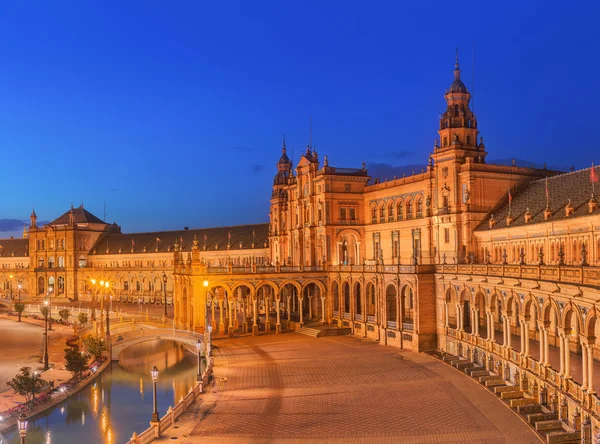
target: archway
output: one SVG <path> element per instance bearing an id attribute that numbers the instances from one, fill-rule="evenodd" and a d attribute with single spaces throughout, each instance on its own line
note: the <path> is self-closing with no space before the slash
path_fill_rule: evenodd
<path id="1" fill-rule="evenodd" d="M 354 285 L 354 297 L 355 317 L 358 316 L 358 318 L 356 319 L 362 320 L 363 309 L 363 305 L 361 291 L 361 285 L 358 281 Z"/>
<path id="2" fill-rule="evenodd" d="M 401 292 L 401 312 L 402 326 L 403 330 L 414 330 L 414 302 L 413 289 L 409 285 L 405 285 Z"/>
<path id="3" fill-rule="evenodd" d="M 397 312 L 398 314 L 397 305 L 397 293 L 396 288 L 393 284 L 389 284 L 386 288 L 386 314 L 387 328 L 397 328 Z"/>
<path id="4" fill-rule="evenodd" d="M 375 322 L 376 305 L 375 292 L 375 287 L 373 283 L 369 282 L 366 287 L 366 308 L 367 320 L 370 322 Z"/>
<path id="5" fill-rule="evenodd" d="M 339 287 L 337 281 L 333 281 L 331 284 L 331 291 L 333 303 L 332 312 L 333 310 L 333 316 L 335 317 L 339 317 L 340 310 L 340 306 Z"/>
<path id="6" fill-rule="evenodd" d="M 343 301 L 344 315 L 348 315 L 349 318 L 350 310 L 350 286 L 348 282 L 344 282 L 342 288 L 343 297 Z"/>
<path id="7" fill-rule="evenodd" d="M 456 310 L 457 304 L 455 292 L 452 288 L 448 288 L 446 295 L 446 326 L 453 329 L 457 329 L 457 312 Z"/>

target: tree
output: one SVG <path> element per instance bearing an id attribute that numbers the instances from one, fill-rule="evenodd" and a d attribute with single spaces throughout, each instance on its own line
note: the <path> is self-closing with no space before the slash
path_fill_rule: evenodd
<path id="1" fill-rule="evenodd" d="M 20 302 L 14 304 L 14 309 L 18 314 L 18 322 L 21 322 L 21 316 L 25 309 L 25 304 Z"/>
<path id="2" fill-rule="evenodd" d="M 65 368 L 78 378 L 81 378 L 81 375 L 86 368 L 89 357 L 80 349 L 79 344 L 75 346 L 65 348 L 65 359 L 66 363 Z"/>
<path id="3" fill-rule="evenodd" d="M 88 317 L 86 313 L 81 312 L 78 316 L 78 320 L 80 324 L 81 325 L 83 326 L 88 321 Z"/>
<path id="4" fill-rule="evenodd" d="M 7 382 L 7 385 L 13 389 L 15 393 L 24 397 L 28 403 L 34 392 L 40 392 L 44 385 L 44 381 L 31 371 L 31 367 L 22 367 L 17 375 L 11 380 Z"/>
<path id="5" fill-rule="evenodd" d="M 44 318 L 46 317 L 49 311 L 47 306 L 46 305 L 42 305 L 40 308 L 40 312 Z"/>
<path id="6" fill-rule="evenodd" d="M 104 351 L 108 350 L 107 346 L 104 340 L 94 336 L 90 335 L 85 337 L 83 342 L 86 350 L 88 354 L 93 356 L 97 362 L 101 358 Z"/>
<path id="7" fill-rule="evenodd" d="M 59 311 L 59 315 L 62 320 L 66 323 L 68 323 L 68 319 L 70 315 L 70 311 L 67 309 L 63 309 Z"/>

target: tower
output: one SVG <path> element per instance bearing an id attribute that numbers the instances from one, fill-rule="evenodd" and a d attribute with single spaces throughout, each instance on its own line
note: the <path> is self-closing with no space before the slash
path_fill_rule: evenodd
<path id="1" fill-rule="evenodd" d="M 30 217 L 30 227 L 33 228 L 37 228 L 37 216 L 34 209 L 33 209 L 31 214 Z"/>
<path id="2" fill-rule="evenodd" d="M 474 113 L 470 110 L 469 105 L 471 95 L 460 77 L 461 71 L 459 66 L 458 53 L 457 49 L 456 56 L 454 74 L 454 80 L 444 96 L 447 104 L 447 108 L 440 118 L 440 124 L 438 132 L 440 138 L 439 144 L 436 142 L 434 153 L 454 153 L 457 158 L 474 157 L 476 162 L 484 162 L 486 154 L 483 143 L 477 144 L 478 129 L 477 120 Z"/>

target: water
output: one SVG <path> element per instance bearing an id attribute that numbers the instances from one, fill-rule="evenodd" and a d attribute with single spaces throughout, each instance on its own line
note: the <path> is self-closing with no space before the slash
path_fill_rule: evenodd
<path id="1" fill-rule="evenodd" d="M 124 443 L 130 439 L 134 431 L 138 433 L 148 428 L 153 408 L 153 393 L 150 369 L 156 365 L 160 372 L 157 384 L 158 411 L 161 418 L 170 406 L 174 406 L 195 382 L 197 371 L 197 358 L 185 350 L 185 346 L 169 341 L 153 341 L 135 345 L 127 349 L 122 353 L 120 362 L 113 362 L 94 382 L 47 413 L 30 420 L 26 440 L 27 444 L 68 444 L 72 443 L 101 444 Z M 19 444 L 18 432 L 14 430 L 4 436 L 0 436 L 0 444 Z"/>

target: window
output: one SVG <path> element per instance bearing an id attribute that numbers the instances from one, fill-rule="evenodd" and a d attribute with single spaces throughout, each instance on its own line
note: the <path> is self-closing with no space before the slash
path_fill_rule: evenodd
<path id="1" fill-rule="evenodd" d="M 38 266 L 39 268 L 43 268 L 44 266 L 44 260 L 43 258 L 39 258 L 38 262 Z"/>
<path id="2" fill-rule="evenodd" d="M 450 210 L 449 209 L 449 201 L 448 196 L 444 195 L 443 198 L 443 209 L 446 211 Z"/>
<path id="3" fill-rule="evenodd" d="M 376 214 L 376 208 L 374 205 L 372 208 L 372 222 L 375 223 L 376 221 L 377 212 Z"/>
<path id="4" fill-rule="evenodd" d="M 380 222 L 385 222 L 385 204 L 382 204 L 380 208 Z"/>
<path id="5" fill-rule="evenodd" d="M 341 221 L 345 221 L 346 219 L 346 208 L 340 208 L 340 219 Z"/>
<path id="6" fill-rule="evenodd" d="M 446 135 L 443 139 L 443 146 L 447 146 L 448 144 L 448 139 Z"/>
<path id="7" fill-rule="evenodd" d="M 136 291 L 140 292 L 142 289 L 141 283 L 140 281 L 136 281 Z"/>
<path id="8" fill-rule="evenodd" d="M 354 208 L 350 208 L 349 211 L 349 219 L 353 221 L 356 220 L 356 209 Z"/>
<path id="9" fill-rule="evenodd" d="M 87 263 L 85 256 L 80 256 L 79 261 L 79 268 L 85 268 Z"/>
<path id="10" fill-rule="evenodd" d="M 59 256 L 58 261 L 58 267 L 60 268 L 64 268 L 65 264 L 64 266 L 64 258 L 63 256 Z"/>
<path id="11" fill-rule="evenodd" d="M 349 184 L 345 184 L 345 192 L 351 192 L 351 185 Z"/>
<path id="12" fill-rule="evenodd" d="M 400 200 L 397 205 L 397 220 L 402 220 L 404 215 L 404 207 L 403 202 L 404 201 Z"/>
<path id="13" fill-rule="evenodd" d="M 458 105 L 454 105 L 454 117 L 459 117 L 459 107 Z"/>
<path id="14" fill-rule="evenodd" d="M 467 145 L 470 145 L 471 141 L 470 142 L 470 137 L 468 134 L 466 137 L 466 141 Z"/>
<path id="15" fill-rule="evenodd" d="M 423 217 L 422 210 L 422 206 L 423 206 L 422 202 L 422 198 L 418 198 L 416 205 L 417 207 L 416 211 L 417 213 L 417 218 L 419 218 Z"/>
<path id="16" fill-rule="evenodd" d="M 128 281 L 124 281 L 123 284 L 123 290 L 128 291 L 129 289 L 129 283 Z"/>
<path id="17" fill-rule="evenodd" d="M 409 200 L 407 200 L 406 207 L 407 215 L 407 219 L 412 219 L 413 215 L 413 213 L 412 202 Z"/>
<path id="18" fill-rule="evenodd" d="M 444 228 L 444 239 L 446 244 L 450 243 L 450 229 L 448 228 Z"/>

